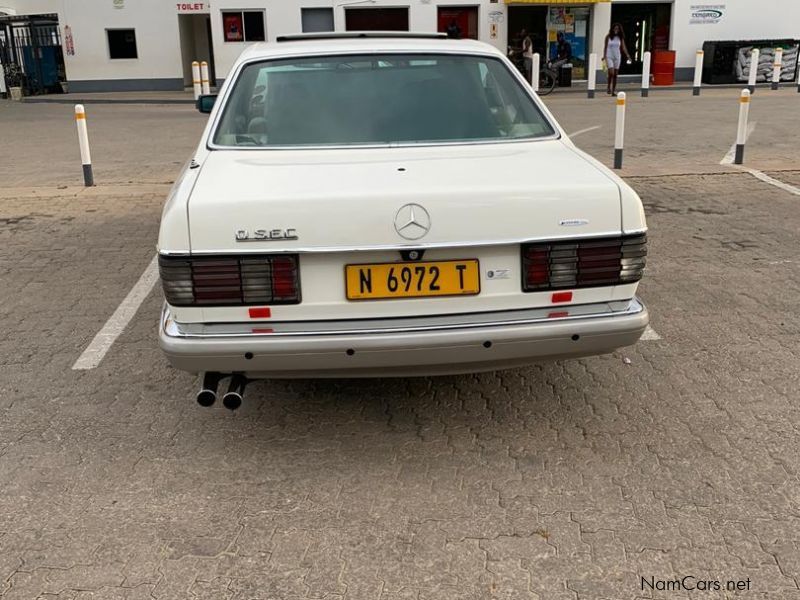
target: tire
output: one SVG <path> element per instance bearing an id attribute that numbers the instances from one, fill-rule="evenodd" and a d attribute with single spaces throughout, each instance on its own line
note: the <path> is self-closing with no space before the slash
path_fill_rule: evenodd
<path id="1" fill-rule="evenodd" d="M 541 96 L 547 95 L 553 91 L 556 85 L 556 79 L 554 75 L 548 71 L 542 70 L 544 71 L 540 71 L 539 78 L 539 87 L 538 94 Z"/>

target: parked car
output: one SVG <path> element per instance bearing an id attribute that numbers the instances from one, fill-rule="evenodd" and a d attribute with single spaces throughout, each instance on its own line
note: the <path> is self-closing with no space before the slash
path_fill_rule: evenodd
<path id="1" fill-rule="evenodd" d="M 173 188 L 163 212 L 158 248 L 165 303 L 160 325 L 160 345 L 174 368 L 204 374 L 199 403 L 212 405 L 220 380 L 231 377 L 224 405 L 236 409 L 249 379 L 450 374 L 515 367 L 539 360 L 594 355 L 636 343 L 648 323 L 648 312 L 635 294 L 646 263 L 646 224 L 639 196 L 608 168 L 576 148 L 506 57 L 488 44 L 421 34 L 330 34 L 290 37 L 248 48 L 235 63 L 217 98 L 201 97 L 198 107 L 211 113 L 201 142 Z"/>

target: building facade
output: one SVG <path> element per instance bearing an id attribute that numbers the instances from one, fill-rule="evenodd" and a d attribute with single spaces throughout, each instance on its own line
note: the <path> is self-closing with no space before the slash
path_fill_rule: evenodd
<path id="1" fill-rule="evenodd" d="M 0 61 L 8 62 L 14 55 L 23 62 L 41 54 L 40 49 L 29 52 L 20 49 L 26 39 L 59 46 L 59 78 L 68 82 L 69 91 L 178 90 L 190 85 L 192 60 L 209 62 L 212 82 L 224 79 L 239 53 L 250 44 L 297 32 L 365 30 L 449 31 L 454 35 L 482 40 L 504 51 L 520 47 L 523 29 L 532 39 L 536 50 L 552 57 L 559 32 L 571 43 L 575 79 L 585 78 L 588 53 L 602 54 L 605 35 L 614 21 L 622 24 L 634 63 L 623 68 L 623 75 L 641 73 L 641 57 L 646 50 L 675 50 L 677 79 L 691 78 L 696 50 L 709 40 L 800 39 L 800 0 L 721 0 L 703 5 L 694 0 L 643 2 L 636 0 L 219 0 L 190 1 L 156 0 L 0 0 Z M 44 23 L 57 23 L 56 32 L 40 33 Z"/>

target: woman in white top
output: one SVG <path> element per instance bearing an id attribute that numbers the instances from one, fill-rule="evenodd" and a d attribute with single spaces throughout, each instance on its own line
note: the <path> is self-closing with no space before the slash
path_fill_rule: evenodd
<path id="1" fill-rule="evenodd" d="M 625 44 L 623 28 L 620 23 L 614 23 L 606 37 L 604 43 L 604 52 L 603 59 L 607 65 L 607 94 L 616 95 L 617 78 L 622 59 L 623 53 L 627 61 L 631 60 Z"/>

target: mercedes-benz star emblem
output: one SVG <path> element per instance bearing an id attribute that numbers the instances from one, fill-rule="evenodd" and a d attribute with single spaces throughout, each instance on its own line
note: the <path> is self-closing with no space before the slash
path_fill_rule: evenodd
<path id="1" fill-rule="evenodd" d="M 421 238 L 428 233 L 431 227 L 431 221 L 429 213 L 420 204 L 410 203 L 401 207 L 396 214 L 394 223 L 397 233 L 404 238 L 410 240 L 415 240 Z"/>

